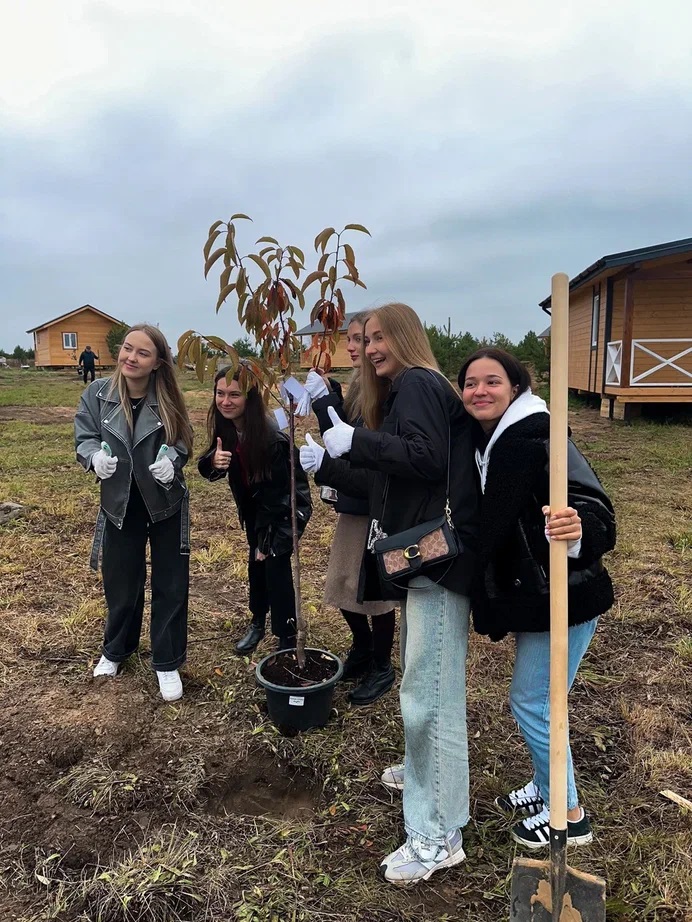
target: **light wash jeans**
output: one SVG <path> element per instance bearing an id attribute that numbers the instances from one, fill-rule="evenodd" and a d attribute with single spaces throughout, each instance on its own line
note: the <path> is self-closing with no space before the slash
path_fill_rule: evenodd
<path id="1" fill-rule="evenodd" d="M 545 803 L 549 805 L 550 799 L 549 776 L 549 731 L 550 709 L 549 687 L 550 669 L 550 632 L 522 632 L 515 634 L 516 646 L 516 655 L 510 693 L 510 707 L 530 752 L 534 768 L 534 780 Z M 596 630 L 598 618 L 588 622 L 570 627 L 568 631 L 568 686 L 571 690 L 580 663 Z M 568 744 L 567 755 L 568 797 L 567 802 L 568 811 L 579 805 L 573 767 L 571 749 Z"/>
<path id="2" fill-rule="evenodd" d="M 405 832 L 429 845 L 443 845 L 447 836 L 467 824 L 469 817 L 469 777 L 466 714 L 466 663 L 469 629 L 469 599 L 436 584 L 426 577 L 416 577 L 410 581 L 407 596 L 401 607 L 401 658 L 403 674 L 400 690 L 400 701 L 405 737 L 405 782 L 403 796 Z"/>

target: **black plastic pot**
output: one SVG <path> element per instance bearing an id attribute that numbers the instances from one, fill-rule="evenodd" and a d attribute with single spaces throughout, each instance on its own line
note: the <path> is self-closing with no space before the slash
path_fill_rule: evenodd
<path id="1" fill-rule="evenodd" d="M 317 653 L 328 657 L 335 662 L 337 669 L 332 677 L 318 684 L 300 688 L 276 685 L 264 677 L 263 668 L 269 661 L 273 660 L 282 653 L 272 653 L 262 659 L 256 666 L 256 677 L 259 684 L 265 689 L 269 716 L 276 726 L 299 730 L 303 730 L 326 725 L 331 711 L 334 689 L 343 672 L 343 665 L 337 656 L 330 652 L 316 648 L 306 648 L 306 653 Z"/>

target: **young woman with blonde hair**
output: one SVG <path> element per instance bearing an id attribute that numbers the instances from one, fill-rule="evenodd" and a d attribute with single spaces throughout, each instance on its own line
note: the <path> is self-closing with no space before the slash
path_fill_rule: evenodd
<path id="1" fill-rule="evenodd" d="M 108 611 L 102 655 L 93 675 L 115 677 L 122 662 L 135 652 L 139 644 L 144 604 L 147 540 L 151 549 L 151 655 L 163 698 L 168 701 L 180 699 L 183 691 L 178 669 L 186 657 L 189 571 L 189 525 L 188 492 L 182 470 L 192 449 L 192 430 L 167 341 L 158 328 L 140 323 L 129 330 L 120 349 L 113 377 L 92 382 L 84 392 L 74 421 L 77 458 L 87 471 L 94 471 L 100 482 L 101 505 L 92 552 L 92 567 L 96 570 L 101 543 L 103 547 L 102 575 Z"/>
<path id="2" fill-rule="evenodd" d="M 391 659 L 395 628 L 394 602 L 385 600 L 358 602 L 358 580 L 361 560 L 365 547 L 369 522 L 367 499 L 354 497 L 339 491 L 335 504 L 338 519 L 331 547 L 323 600 L 327 604 L 339 608 L 352 633 L 351 647 L 344 663 L 343 681 L 363 680 L 347 695 L 353 705 L 368 705 L 379 699 L 391 689 L 396 679 Z M 341 419 L 356 426 L 362 425 L 360 413 L 363 324 L 369 315 L 367 310 L 351 316 L 347 330 L 347 348 L 353 368 L 344 400 L 339 383 L 315 371 L 308 373 L 306 385 L 322 434 L 333 425 L 328 413 L 329 407 L 334 408 Z M 308 437 L 308 444 L 300 449 L 301 464 L 306 472 L 313 472 L 318 485 L 330 486 L 330 467 L 345 463 L 332 460 L 322 447 Z"/>
<path id="3" fill-rule="evenodd" d="M 469 592 L 475 571 L 478 509 L 469 421 L 457 393 L 438 369 L 424 327 L 415 312 L 407 305 L 395 303 L 375 309 L 364 324 L 365 358 L 362 367 L 361 411 L 365 425 L 357 429 L 339 420 L 324 435 L 325 446 L 332 459 L 348 455 L 349 467 L 339 478 L 339 489 L 369 498 L 370 548 L 376 538 L 392 536 L 425 522 L 445 515 L 448 507 L 461 550 L 455 558 L 427 570 L 425 575 L 382 585 L 373 553 L 364 553 L 359 584 L 359 598 L 401 597 L 401 647 L 403 670 L 400 698 L 405 738 L 405 764 L 389 767 L 381 778 L 390 787 L 402 789 L 406 842 L 381 862 L 385 879 L 399 886 L 410 886 L 464 860 L 461 829 L 469 820 L 469 788 L 465 693 L 465 669 L 469 624 Z"/>

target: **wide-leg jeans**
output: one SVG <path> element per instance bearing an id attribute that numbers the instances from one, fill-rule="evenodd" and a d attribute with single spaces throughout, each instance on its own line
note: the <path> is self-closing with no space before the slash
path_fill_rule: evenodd
<path id="1" fill-rule="evenodd" d="M 104 591 L 108 608 L 103 647 L 104 655 L 113 662 L 122 662 L 138 649 L 144 608 L 146 569 L 146 545 L 149 540 L 151 551 L 151 643 L 153 669 L 160 671 L 172 671 L 184 663 L 186 657 L 189 578 L 189 555 L 181 552 L 181 512 L 153 524 L 142 509 L 129 507 L 121 530 L 108 519 L 105 523 L 102 568 Z"/>
<path id="2" fill-rule="evenodd" d="M 522 632 L 515 634 L 516 655 L 510 693 L 510 707 L 531 755 L 534 771 L 534 780 L 545 803 L 550 804 L 549 737 L 550 711 L 550 632 Z M 572 626 L 568 629 L 568 686 L 571 690 L 580 663 L 596 630 L 598 618 L 581 624 Z M 567 802 L 568 810 L 579 806 L 570 745 L 567 754 L 568 797 Z"/>
<path id="3" fill-rule="evenodd" d="M 401 607 L 401 655 L 403 674 L 400 691 L 400 699 L 405 738 L 405 782 L 403 796 L 404 823 L 407 834 L 429 845 L 443 845 L 447 837 L 469 821 L 469 778 L 466 715 L 466 663 L 469 629 L 469 599 L 423 577 L 417 577 L 410 581 L 407 596 Z"/>

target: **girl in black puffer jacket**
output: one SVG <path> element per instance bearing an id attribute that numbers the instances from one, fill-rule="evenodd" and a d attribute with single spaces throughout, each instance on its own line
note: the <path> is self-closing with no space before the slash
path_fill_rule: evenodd
<path id="1" fill-rule="evenodd" d="M 239 384 L 239 373 L 227 380 L 227 369 L 222 369 L 215 377 L 214 399 L 209 409 L 207 421 L 210 446 L 198 462 L 199 473 L 211 481 L 228 479 L 249 544 L 248 578 L 249 582 L 249 603 L 252 619 L 247 632 L 235 647 L 238 652 L 244 654 L 252 652 L 264 637 L 267 612 L 271 612 L 272 631 L 278 639 L 279 650 L 296 646 L 296 618 L 294 588 L 291 567 L 292 542 L 290 488 L 290 449 L 288 437 L 279 430 L 273 418 L 269 416 L 257 387 L 251 387 L 245 395 Z M 309 483 L 299 464 L 296 450 L 297 521 L 299 536 L 303 533 L 312 511 Z"/>
<path id="2" fill-rule="evenodd" d="M 376 701 L 391 689 L 395 680 L 391 659 L 395 630 L 394 602 L 384 600 L 358 601 L 360 566 L 366 544 L 369 522 L 368 499 L 353 497 L 339 490 L 335 505 L 338 518 L 331 547 L 323 603 L 339 608 L 352 633 L 351 647 L 344 664 L 343 681 L 363 679 L 347 696 L 353 705 L 367 705 Z M 357 426 L 362 425 L 360 414 L 360 385 L 363 325 L 370 313 L 366 311 L 351 316 L 347 331 L 347 350 L 354 366 L 345 401 L 339 383 L 313 371 L 308 374 L 306 388 L 322 434 L 333 425 L 328 413 L 329 406 L 333 408 L 342 420 Z M 313 472 L 317 484 L 329 487 L 328 456 L 322 472 L 325 451 L 314 443 L 301 448 L 300 455 L 306 471 Z"/>
<path id="3" fill-rule="evenodd" d="M 595 631 L 599 616 L 613 605 L 613 585 L 600 557 L 615 546 L 615 520 L 612 506 L 594 472 L 571 441 L 568 447 L 568 509 L 549 510 L 549 416 L 545 402 L 531 393 L 529 373 L 519 361 L 500 349 L 482 349 L 468 358 L 458 376 L 465 409 L 476 422 L 476 461 L 482 493 L 480 550 L 481 575 L 471 597 L 475 629 L 497 641 L 509 633 L 515 634 L 516 654 L 510 697 L 511 708 L 532 756 L 535 776 L 527 785 L 497 799 L 496 804 L 509 812 L 521 811 L 529 816 L 513 828 L 513 839 L 530 848 L 540 848 L 549 844 L 549 673 L 550 653 L 549 539 L 568 540 L 569 574 L 569 644 L 568 677 L 570 689 L 580 662 Z M 589 821 L 578 801 L 571 756 L 568 751 L 568 842 L 582 845 L 592 840 Z"/>

